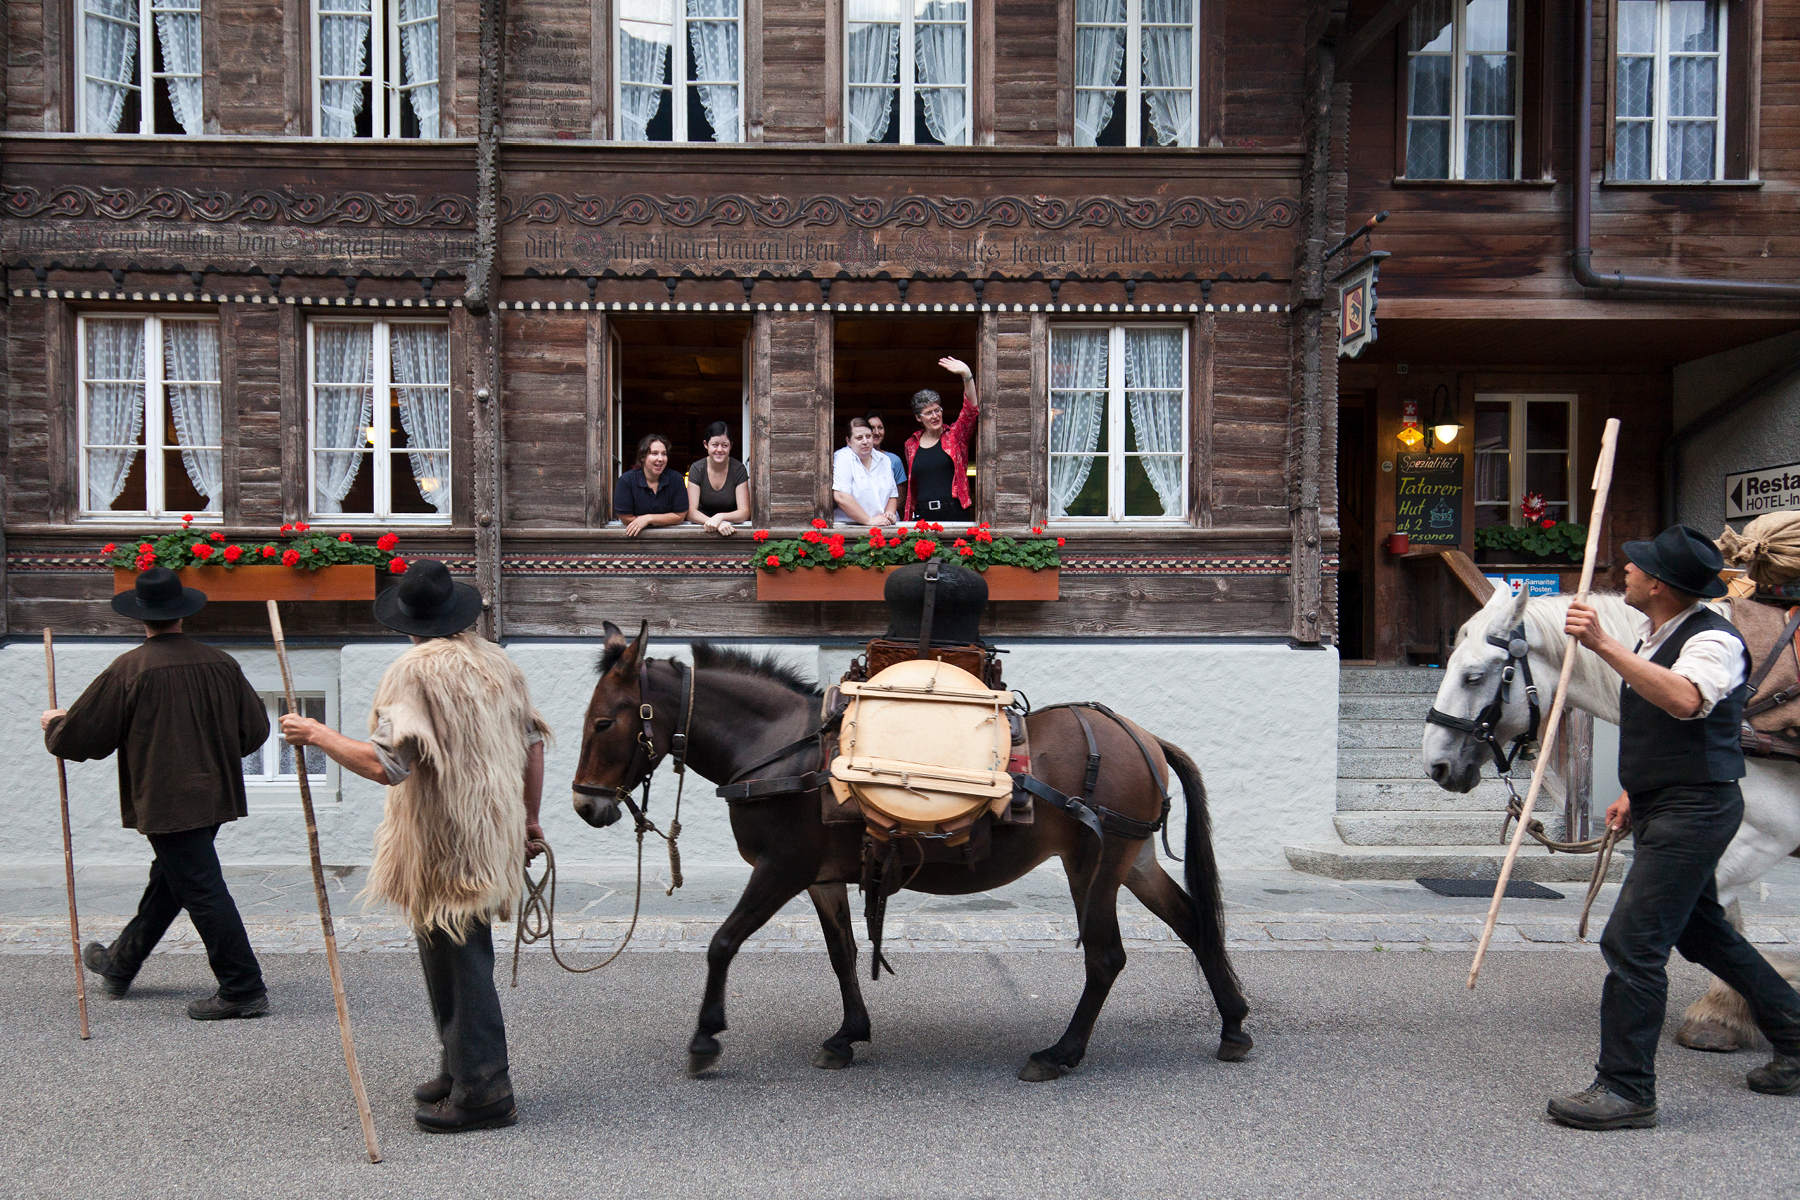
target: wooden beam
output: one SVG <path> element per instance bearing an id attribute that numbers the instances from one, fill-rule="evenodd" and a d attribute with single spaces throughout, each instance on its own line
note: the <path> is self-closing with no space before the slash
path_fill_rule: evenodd
<path id="1" fill-rule="evenodd" d="M 1421 0 L 1387 0 L 1371 18 L 1359 26 L 1337 56 L 1337 72 L 1340 77 L 1347 73 L 1383 38 L 1392 32 L 1419 4 Z"/>
<path id="2" fill-rule="evenodd" d="M 1485 605 L 1492 595 L 1494 587 L 1466 554 L 1457 549 L 1448 549 L 1441 552 L 1441 559 L 1451 574 L 1474 598 L 1479 604 Z"/>

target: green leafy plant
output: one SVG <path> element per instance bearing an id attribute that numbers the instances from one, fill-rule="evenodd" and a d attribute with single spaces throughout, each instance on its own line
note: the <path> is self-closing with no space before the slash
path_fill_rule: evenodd
<path id="1" fill-rule="evenodd" d="M 374 565 L 392 574 L 405 573 L 406 561 L 392 553 L 399 537 L 387 531 L 369 543 L 358 543 L 350 532 L 331 533 L 315 529 L 303 522 L 284 524 L 276 540 L 229 541 L 221 531 L 194 530 L 191 515 L 186 515 L 180 529 L 123 544 L 109 543 L 102 548 L 106 563 L 114 569 L 144 571 L 160 566 L 173 570 L 205 566 L 228 570 L 251 565 L 278 565 L 307 570 L 339 565 Z"/>
<path id="2" fill-rule="evenodd" d="M 1036 570 L 1058 567 L 1063 537 L 1044 536 L 1042 527 L 1033 528 L 1034 537 L 1022 539 L 994 535 L 986 522 L 957 530 L 921 520 L 909 527 L 873 528 L 852 537 L 847 531 L 834 531 L 824 519 L 814 519 L 812 528 L 798 538 L 773 540 L 768 530 L 757 530 L 751 535 L 757 546 L 746 565 L 767 571 L 820 568 L 829 571 L 848 567 L 883 568 L 933 560 L 958 564 L 980 571 L 990 566 L 1017 566 Z"/>
<path id="3" fill-rule="evenodd" d="M 1583 558 L 1588 531 L 1584 524 L 1546 519 L 1534 524 L 1519 526 L 1496 524 L 1477 529 L 1474 535 L 1476 548 L 1503 553 L 1514 553 L 1531 558 L 1549 558 L 1564 556 L 1571 562 L 1580 562 Z"/>

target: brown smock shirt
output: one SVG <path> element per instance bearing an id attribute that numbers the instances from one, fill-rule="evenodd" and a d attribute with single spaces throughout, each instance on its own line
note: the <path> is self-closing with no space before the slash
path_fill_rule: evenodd
<path id="1" fill-rule="evenodd" d="M 114 661 L 84 692 L 64 716 L 53 721 L 44 733 L 50 753 L 75 762 L 117 754 L 122 824 L 145 834 L 173 833 L 225 823 L 248 815 L 241 758 L 265 743 L 271 731 L 265 707 L 233 657 L 175 632 L 154 637 Z"/>

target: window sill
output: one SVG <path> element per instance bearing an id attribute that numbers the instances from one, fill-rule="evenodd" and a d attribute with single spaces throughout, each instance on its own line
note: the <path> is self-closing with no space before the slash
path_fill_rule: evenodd
<path id="1" fill-rule="evenodd" d="M 1631 180 L 1607 178 L 1602 180 L 1600 186 L 1605 189 L 1627 191 L 1700 190 L 1747 191 L 1760 190 L 1763 186 L 1763 180 L 1735 179 L 1688 181 L 1654 180 Z"/>
<path id="2" fill-rule="evenodd" d="M 307 524 L 321 528 L 343 526 L 360 528 L 381 526 L 397 529 L 438 529 L 449 528 L 453 522 L 452 517 L 423 517 L 413 514 L 390 517 L 377 517 L 364 514 L 313 514 L 306 518 Z"/>
<path id="3" fill-rule="evenodd" d="M 200 525 L 211 527 L 223 525 L 223 513 L 195 514 L 191 522 L 184 522 L 183 517 L 178 515 L 164 515 L 152 516 L 140 514 L 113 512 L 78 513 L 76 523 L 84 525 L 151 527 L 179 529 L 185 524 Z"/>
<path id="4" fill-rule="evenodd" d="M 259 811 L 280 811 L 299 810 L 302 806 L 298 784 L 274 783 L 246 783 L 246 796 L 253 816 Z M 322 781 L 311 787 L 312 799 L 315 807 L 341 804 L 341 795 L 337 787 L 328 785 Z"/>
<path id="5" fill-rule="evenodd" d="M 1452 180 L 1415 179 L 1404 177 L 1394 177 L 1390 182 L 1390 186 L 1403 189 L 1457 190 L 1550 190 L 1559 183 L 1556 179 Z"/>

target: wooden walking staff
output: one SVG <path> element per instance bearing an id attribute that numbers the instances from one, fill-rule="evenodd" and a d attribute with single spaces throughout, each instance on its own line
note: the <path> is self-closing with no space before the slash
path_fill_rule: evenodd
<path id="1" fill-rule="evenodd" d="M 85 978 L 81 957 L 66 773 L 65 762 L 58 756 L 55 760 L 58 781 L 67 894 L 69 907 L 71 946 L 74 962 L 81 1040 L 90 1039 Z M 44 630 L 44 643 L 48 688 L 49 709 L 57 709 L 56 673 L 51 629 L 47 626 Z"/>
<path id="2" fill-rule="evenodd" d="M 369 1159 L 373 1164 L 381 1161 L 372 1115 L 356 1057 L 330 907 L 325 885 L 320 848 L 303 747 L 295 747 L 297 773 L 307 833 L 314 884 L 345 1059 L 365 1139 Z M 299 713 L 288 661 L 277 602 L 272 599 L 267 601 L 269 621 L 283 681 L 287 712 Z"/>
<path id="3" fill-rule="evenodd" d="M 1500 906 L 1514 863 L 1526 833 L 1559 730 L 1568 686 L 1579 645 L 1572 637 L 1567 643 L 1551 709 L 1545 728 L 1528 793 L 1523 803 L 1517 826 L 1503 862 L 1467 983 L 1468 989 L 1473 990 L 1495 927 Z M 1615 418 L 1606 422 L 1593 484 L 1595 495 L 1588 524 L 1583 566 L 1576 601 L 1584 603 L 1588 600 L 1600 544 L 1612 474 L 1620 421 Z"/>

